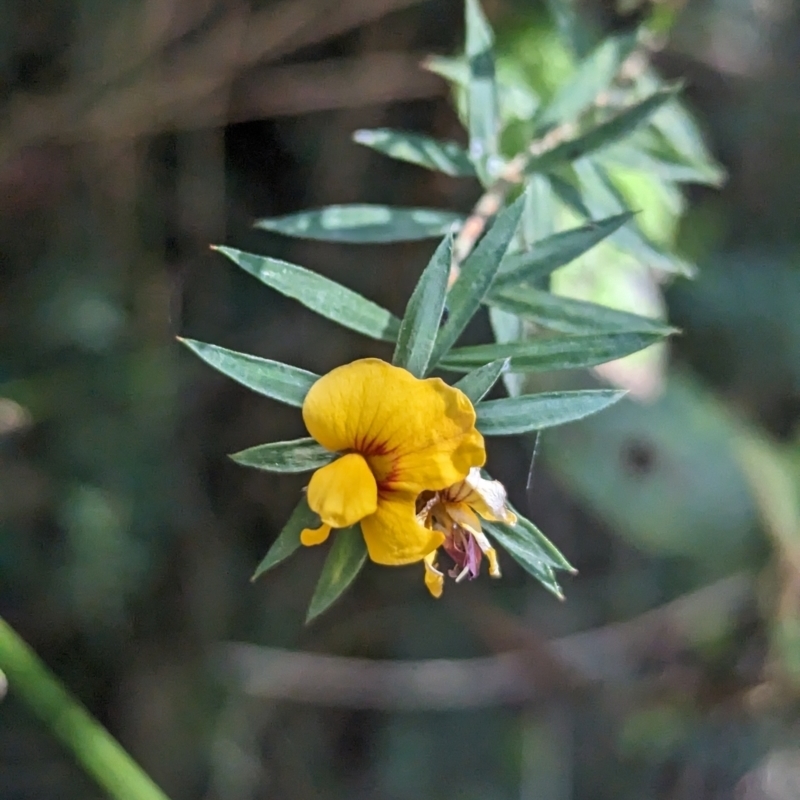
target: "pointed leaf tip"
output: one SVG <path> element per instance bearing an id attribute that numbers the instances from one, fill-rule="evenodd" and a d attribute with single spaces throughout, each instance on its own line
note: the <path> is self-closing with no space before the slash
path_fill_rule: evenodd
<path id="1" fill-rule="evenodd" d="M 572 262 L 618 230 L 633 217 L 633 212 L 625 211 L 604 218 L 592 221 L 582 226 L 573 228 L 553 234 L 536 242 L 530 250 L 504 257 L 493 285 L 493 289 L 523 282 L 533 283 L 552 274 L 555 270 Z"/>
<path id="2" fill-rule="evenodd" d="M 277 259 L 249 253 L 226 247 L 219 247 L 218 251 L 238 266 L 271 288 L 295 300 L 316 313 L 351 330 L 380 341 L 395 341 L 400 321 L 390 312 L 347 287 L 306 268 Z"/>
<path id="3" fill-rule="evenodd" d="M 337 600 L 352 583 L 362 568 L 367 558 L 367 552 L 360 526 L 356 525 L 349 528 L 338 530 L 332 533 L 333 541 L 309 606 L 305 622 L 308 624 L 325 611 Z"/>
<path id="4" fill-rule="evenodd" d="M 439 330 L 444 309 L 452 252 L 453 236 L 448 236 L 440 244 L 420 278 L 409 301 L 401 324 L 393 359 L 395 365 L 403 367 L 417 377 L 425 377 Z"/>
<path id="5" fill-rule="evenodd" d="M 572 334 L 627 332 L 650 332 L 665 336 L 675 333 L 676 329 L 659 320 L 617 310 L 606 306 L 561 296 L 525 285 L 509 286 L 493 289 L 486 300 L 487 304 L 532 322 L 548 330 Z"/>
<path id="6" fill-rule="evenodd" d="M 502 358 L 510 358 L 509 372 L 537 372 L 588 367 L 614 360 L 642 349 L 664 338 L 658 333 L 633 331 L 585 335 L 555 334 L 540 338 L 496 344 L 461 347 L 451 350 L 441 363 L 442 368 L 459 372 L 469 372 L 494 360 Z"/>
<path id="7" fill-rule="evenodd" d="M 486 436 L 514 435 L 561 425 L 579 420 L 606 408 L 622 399 L 628 393 L 623 390 L 585 390 L 575 391 L 552 392 L 506 398 L 481 403 L 476 407 L 478 429 Z"/>
<path id="8" fill-rule="evenodd" d="M 422 208 L 405 208 L 382 205 L 354 204 L 350 205 L 335 205 L 257 221 L 253 227 L 288 236 L 323 241 L 358 244 L 369 244 L 419 240 L 444 236 L 452 227 L 463 219 L 461 215 L 445 210 Z"/>
<path id="9" fill-rule="evenodd" d="M 293 406 L 301 407 L 308 390 L 320 377 L 311 372 L 276 361 L 234 351 L 215 345 L 190 339 L 179 338 L 180 341 L 213 368 L 250 389 L 266 396 Z"/>
<path id="10" fill-rule="evenodd" d="M 299 502 L 285 525 L 265 556 L 259 564 L 251 578 L 251 583 L 288 558 L 301 546 L 300 533 L 305 528 L 315 528 L 319 526 L 320 522 L 318 515 L 311 510 L 304 495 Z"/>
<path id="11" fill-rule="evenodd" d="M 561 568 L 551 556 L 547 549 L 543 548 L 543 543 L 554 549 L 552 544 L 532 524 L 528 523 L 535 533 L 517 523 L 513 526 L 498 522 L 482 522 L 482 526 L 487 534 L 499 544 L 524 570 L 538 581 L 550 592 L 557 597 L 563 599 L 563 593 L 555 575 L 555 569 Z"/>
<path id="12" fill-rule="evenodd" d="M 562 142 L 529 161 L 525 168 L 527 172 L 546 172 L 563 163 L 576 161 L 627 137 L 644 124 L 668 101 L 674 98 L 677 88 L 673 86 L 658 90 L 644 99 L 622 110 L 610 118 L 574 138 Z"/>
<path id="13" fill-rule="evenodd" d="M 331 462 L 337 454 L 327 450 L 310 437 L 295 440 L 274 442 L 252 447 L 229 455 L 230 459 L 241 465 L 278 473 L 299 473 L 315 470 Z"/>
<path id="14" fill-rule="evenodd" d="M 449 314 L 448 320 L 439 331 L 430 364 L 434 367 L 454 344 L 479 308 L 494 281 L 505 253 L 517 229 L 525 203 L 525 197 L 521 196 L 501 212 L 490 229 L 462 265 L 459 275 L 448 294 L 447 303 Z"/>
<path id="15" fill-rule="evenodd" d="M 544 126 L 568 122 L 578 117 L 591 106 L 599 95 L 608 88 L 635 47 L 637 38 L 635 33 L 625 33 L 608 37 L 581 61 L 572 77 L 561 86 L 539 116 L 537 121 Z"/>
<path id="16" fill-rule="evenodd" d="M 419 134 L 383 128 L 357 130 L 353 135 L 354 141 L 392 158 L 455 177 L 475 177 L 475 169 L 466 151 L 455 142 L 441 141 Z"/>
<path id="17" fill-rule="evenodd" d="M 478 404 L 490 390 L 503 373 L 508 370 L 510 363 L 510 357 L 493 361 L 472 371 L 457 382 L 454 386 L 465 394 L 473 404 Z"/>
<path id="18" fill-rule="evenodd" d="M 495 60 L 493 51 L 494 35 L 478 0 L 465 0 L 466 54 L 468 64 L 467 105 L 469 144 L 469 154 L 483 183 L 487 184 L 491 178 L 491 164 L 498 157 L 500 128 L 499 95 L 495 72 Z"/>

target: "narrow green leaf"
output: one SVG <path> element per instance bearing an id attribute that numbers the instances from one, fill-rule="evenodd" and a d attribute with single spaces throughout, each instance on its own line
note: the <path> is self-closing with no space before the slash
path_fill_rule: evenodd
<path id="1" fill-rule="evenodd" d="M 312 311 L 345 327 L 377 340 L 392 341 L 396 339 L 401 322 L 387 310 L 340 284 L 303 267 L 276 259 L 243 252 L 232 248 L 219 246 L 214 248 L 247 272 L 280 293 L 297 300 Z"/>
<path id="2" fill-rule="evenodd" d="M 681 155 L 688 161 L 707 164 L 711 167 L 724 171 L 714 160 L 703 139 L 703 135 L 689 112 L 677 98 L 666 105 L 653 117 L 653 124 L 665 137 L 674 150 Z M 654 86 L 659 82 L 654 81 Z"/>
<path id="3" fill-rule="evenodd" d="M 518 316 L 507 313 L 495 308 L 489 307 L 489 313 L 490 321 L 496 343 L 500 344 L 504 344 L 512 342 L 517 342 L 525 337 L 524 323 Z"/>
<path id="4" fill-rule="evenodd" d="M 711 162 L 688 162 L 666 145 L 656 150 L 651 148 L 645 149 L 631 142 L 619 142 L 603 151 L 601 160 L 604 164 L 615 165 L 637 169 L 666 180 L 678 183 L 696 183 L 719 187 L 725 182 L 725 170 Z"/>
<path id="5" fill-rule="evenodd" d="M 380 205 L 359 204 L 355 205 L 335 205 L 280 217 L 263 219 L 255 223 L 256 228 L 288 236 L 309 239 L 345 243 L 383 243 L 441 237 L 450 232 L 464 217 L 449 211 L 420 208 L 403 208 Z"/>
<path id="6" fill-rule="evenodd" d="M 609 37 L 594 49 L 586 58 L 581 61 L 572 77 L 564 83 L 544 110 L 539 121 L 544 127 L 575 120 L 591 106 L 599 95 L 608 89 L 627 57 L 632 53 L 636 43 L 636 35 L 628 33 Z"/>
<path id="7" fill-rule="evenodd" d="M 580 190 L 584 200 L 593 215 L 600 216 L 618 213 L 625 210 L 625 203 L 603 168 L 590 159 L 581 159 L 572 165 L 580 185 Z M 644 235 L 634 222 L 630 225 L 623 226 L 608 238 L 622 250 L 654 268 L 667 272 L 682 274 L 690 277 L 696 272 L 692 265 L 676 256 L 666 252 Z"/>
<path id="8" fill-rule="evenodd" d="M 312 471 L 331 462 L 338 455 L 327 450 L 310 437 L 295 440 L 283 441 L 258 445 L 230 455 L 231 459 L 241 465 L 278 473 L 294 473 Z"/>
<path id="9" fill-rule="evenodd" d="M 470 400 L 473 404 L 477 404 L 488 392 L 494 385 L 500 376 L 508 369 L 509 359 L 499 359 L 476 369 L 466 375 L 455 384 L 455 388 L 461 390 Z"/>
<path id="10" fill-rule="evenodd" d="M 301 407 L 308 391 L 319 378 L 316 374 L 282 363 L 226 349 L 215 345 L 178 337 L 179 340 L 215 369 L 243 385 L 261 394 L 292 406 Z"/>
<path id="11" fill-rule="evenodd" d="M 590 51 L 593 44 L 592 31 L 577 9 L 577 4 L 572 0 L 547 0 L 548 10 L 555 23 L 561 41 L 579 58 L 584 58 Z"/>
<path id="12" fill-rule="evenodd" d="M 475 177 L 475 169 L 466 151 L 455 142 L 437 140 L 423 135 L 390 129 L 358 129 L 353 135 L 354 141 L 395 159 L 410 163 L 455 177 Z"/>
<path id="13" fill-rule="evenodd" d="M 587 225 L 560 232 L 539 241 L 529 251 L 506 256 L 501 263 L 493 288 L 504 287 L 525 281 L 532 283 L 550 275 L 555 270 L 569 263 L 583 254 L 624 225 L 633 216 L 629 211 L 592 222 Z"/>
<path id="14" fill-rule="evenodd" d="M 311 621 L 327 609 L 351 584 L 365 563 L 367 556 L 366 546 L 359 526 L 355 525 L 345 529 L 338 530 L 333 533 L 333 542 L 327 557 L 320 577 L 311 600 L 307 614 L 306 623 Z"/>
<path id="15" fill-rule="evenodd" d="M 294 510 L 291 516 L 270 548 L 267 554 L 257 567 L 251 579 L 253 582 L 263 574 L 288 558 L 301 546 L 300 534 L 304 528 L 317 528 L 320 524 L 320 520 L 317 514 L 310 509 L 304 495 Z"/>
<path id="16" fill-rule="evenodd" d="M 436 55 L 432 55 L 425 58 L 422 63 L 422 68 L 440 76 L 457 87 L 464 88 L 468 87 L 470 76 L 469 65 L 467 59 L 462 57 L 453 57 Z"/>
<path id="17" fill-rule="evenodd" d="M 545 172 L 562 163 L 570 163 L 611 144 L 630 134 L 649 119 L 660 107 L 675 96 L 677 88 L 671 87 L 656 92 L 643 100 L 625 109 L 606 121 L 599 124 L 582 135 L 558 144 L 529 161 L 526 170 L 530 172 Z"/>
<path id="18" fill-rule="evenodd" d="M 518 525 L 510 526 L 496 522 L 482 521 L 482 528 L 491 537 L 527 572 L 558 598 L 563 600 L 563 593 L 557 581 L 551 560 L 538 544 L 539 543 Z"/>
<path id="19" fill-rule="evenodd" d="M 501 344 L 520 341 L 525 338 L 525 323 L 517 316 L 508 313 L 496 308 L 489 307 L 489 319 L 496 343 Z M 508 361 L 502 377 L 505 388 L 510 396 L 516 396 L 523 393 L 525 378 L 523 374 L 516 374 L 509 371 L 510 361 Z"/>
<path id="20" fill-rule="evenodd" d="M 548 178 L 552 187 L 553 192 L 563 205 L 574 210 L 585 219 L 592 220 L 593 215 L 585 204 L 581 195 L 575 185 L 562 177 L 555 172 L 548 174 Z"/>
<path id="21" fill-rule="evenodd" d="M 494 280 L 504 254 L 516 231 L 525 201 L 524 196 L 520 196 L 515 202 L 498 215 L 493 225 L 475 249 L 464 262 L 459 275 L 448 294 L 447 303 L 449 314 L 447 322 L 440 328 L 429 364 L 435 366 L 444 354 L 451 348 L 475 314 Z"/>
<path id="22" fill-rule="evenodd" d="M 488 401 L 477 404 L 477 428 L 486 436 L 514 435 L 561 425 L 578 420 L 597 412 L 615 403 L 625 395 L 626 391 L 612 390 L 583 390 L 534 394 Z"/>
<path id="23" fill-rule="evenodd" d="M 510 510 L 516 515 L 517 519 L 515 523 L 511 525 L 497 521 L 491 524 L 505 531 L 516 539 L 525 542 L 537 552 L 539 559 L 547 563 L 557 570 L 564 570 L 576 575 L 577 571 L 555 545 L 541 532 L 537 526 L 517 510 L 511 503 L 507 503 Z M 490 480 L 491 476 L 482 468 L 481 473 L 484 478 Z"/>
<path id="24" fill-rule="evenodd" d="M 495 73 L 495 62 L 493 50 L 494 35 L 478 0 L 466 0 L 465 7 L 466 42 L 466 55 L 469 67 L 469 80 L 467 91 L 469 146 L 469 155 L 483 181 L 487 182 L 490 176 L 489 161 L 498 155 L 500 125 L 498 92 Z"/>
<path id="25" fill-rule="evenodd" d="M 438 334 L 444 308 L 452 253 L 453 238 L 449 235 L 440 243 L 414 289 L 401 324 L 393 359 L 395 365 L 403 367 L 417 377 L 423 377 L 426 373 L 435 342 Z"/>
<path id="26" fill-rule="evenodd" d="M 489 535 L 499 539 L 498 533 L 503 533 L 517 544 L 517 548 L 524 548 L 530 550 L 538 561 L 556 570 L 562 570 L 574 573 L 574 569 L 560 552 L 533 523 L 518 513 L 516 509 L 512 509 L 518 518 L 514 525 L 496 521 L 489 522 L 485 527 L 481 520 L 482 528 L 486 529 Z"/>
<path id="27" fill-rule="evenodd" d="M 487 304 L 513 314 L 556 332 L 576 334 L 645 331 L 666 335 L 677 332 L 673 328 L 658 320 L 614 309 L 607 306 L 560 296 L 523 285 L 493 288 L 486 300 Z"/>
<path id="28" fill-rule="evenodd" d="M 465 0 L 466 53 L 468 58 L 481 54 L 494 47 L 494 33 L 486 17 L 479 0 Z"/>
<path id="29" fill-rule="evenodd" d="M 702 133 L 693 117 L 678 97 L 664 105 L 652 118 L 653 127 L 661 133 L 671 148 L 688 163 L 701 164 L 720 173 L 720 181 L 724 180 L 725 171 L 713 158 L 704 141 Z M 637 77 L 637 89 L 641 92 L 650 93 L 660 86 L 661 80 L 653 69 L 647 69 Z"/>
<path id="30" fill-rule="evenodd" d="M 525 341 L 465 347 L 453 349 L 440 364 L 442 369 L 466 373 L 499 358 L 510 358 L 508 372 L 533 372 L 580 368 L 597 365 L 631 354 L 660 340 L 661 335 L 650 332 L 627 332 L 621 333 L 582 335 L 556 335 Z"/>
<path id="31" fill-rule="evenodd" d="M 509 503 L 509 508 L 517 517 L 516 523 L 511 527 L 525 539 L 534 541 L 544 557 L 549 560 L 554 569 L 567 571 L 575 575 L 577 571 L 561 552 L 541 531 L 537 526 L 523 515 Z M 498 523 L 501 527 L 505 527 L 504 523 Z"/>
<path id="32" fill-rule="evenodd" d="M 551 180 L 549 175 L 532 174 L 528 177 L 525 189 L 526 200 L 520 226 L 520 230 L 523 246 L 527 249 L 552 235 L 556 227 L 556 215 L 558 211 Z M 499 270 L 503 270 L 502 262 Z"/>

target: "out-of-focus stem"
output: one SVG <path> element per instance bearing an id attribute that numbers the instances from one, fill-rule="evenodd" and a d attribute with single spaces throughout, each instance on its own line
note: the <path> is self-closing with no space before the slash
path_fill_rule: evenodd
<path id="1" fill-rule="evenodd" d="M 8 682 L 8 690 L 27 705 L 74 756 L 86 772 L 115 800 L 169 800 L 166 796 L 100 723 L 73 697 L 26 643 L 4 620 L 0 617 L 0 674 L 4 673 Z"/>

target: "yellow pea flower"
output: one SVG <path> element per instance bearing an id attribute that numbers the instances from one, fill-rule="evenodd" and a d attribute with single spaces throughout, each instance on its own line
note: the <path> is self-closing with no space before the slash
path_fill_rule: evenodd
<path id="1" fill-rule="evenodd" d="M 478 576 L 482 557 L 486 556 L 489 562 L 489 574 L 493 577 L 501 576 L 496 552 L 481 529 L 480 518 L 512 524 L 516 522 L 516 516 L 506 505 L 506 490 L 500 482 L 482 478 L 479 468 L 471 468 L 465 479 L 441 491 L 423 493 L 418 500 L 418 518 L 421 523 L 432 530 L 441 532 L 444 537 L 443 548 L 454 562 L 456 566 L 447 573 L 458 582 L 467 577 L 472 579 Z M 424 557 L 425 583 L 433 597 L 440 597 L 443 591 L 444 575 L 437 567 L 437 552 L 433 551 Z"/>
<path id="2" fill-rule="evenodd" d="M 360 524 L 371 561 L 387 565 L 401 565 L 420 561 L 446 541 L 444 533 L 421 524 L 417 517 L 416 500 L 424 490 L 436 492 L 464 480 L 472 468 L 481 466 L 486 459 L 483 438 L 475 427 L 476 415 L 471 402 L 462 392 L 435 378 L 420 380 L 407 371 L 377 359 L 364 359 L 336 368 L 318 380 L 308 392 L 301 411 L 309 433 L 323 448 L 344 454 L 312 475 L 308 488 L 308 506 L 320 516 L 322 526 L 301 531 L 301 542 L 308 546 L 326 541 L 332 529 Z"/>

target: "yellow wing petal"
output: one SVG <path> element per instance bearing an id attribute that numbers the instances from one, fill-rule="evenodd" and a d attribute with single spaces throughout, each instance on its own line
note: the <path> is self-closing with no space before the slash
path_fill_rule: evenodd
<path id="1" fill-rule="evenodd" d="M 316 529 L 306 528 L 301 531 L 300 538 L 301 543 L 305 546 L 312 546 L 321 544 L 327 540 L 331 531 L 331 526 L 324 523 Z"/>
<path id="2" fill-rule="evenodd" d="M 425 556 L 423 561 L 425 570 L 424 582 L 427 588 L 432 596 L 438 599 L 443 594 L 444 575 L 436 566 L 436 550 Z"/>
<path id="3" fill-rule="evenodd" d="M 362 520 L 361 526 L 370 559 L 374 562 L 381 564 L 395 566 L 418 562 L 441 545 L 445 538 L 441 533 L 425 528 L 417 521 L 415 511 L 415 501 L 413 495 L 401 495 L 395 494 L 388 498 L 380 498 L 376 513 Z"/>
<path id="4" fill-rule="evenodd" d="M 335 528 L 343 528 L 352 525 L 365 517 L 376 513 L 378 496 L 376 481 L 366 461 L 360 454 L 350 453 L 317 470 L 312 476 L 308 489 L 308 503 L 311 509 L 319 515 L 322 522 Z"/>

